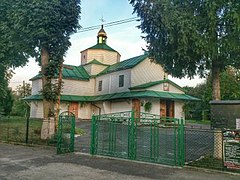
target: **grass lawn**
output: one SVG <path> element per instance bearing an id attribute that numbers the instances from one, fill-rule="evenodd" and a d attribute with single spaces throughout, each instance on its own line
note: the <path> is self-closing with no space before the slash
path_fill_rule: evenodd
<path id="1" fill-rule="evenodd" d="M 13 142 L 17 142 L 24 143 L 26 139 L 26 118 L 24 117 L 17 117 L 11 116 L 9 117 L 0 117 L 0 140 L 5 141 Z M 29 125 L 29 143 L 33 143 L 37 142 L 42 143 L 40 138 L 40 134 L 41 130 L 42 122 L 41 120 L 31 119 L 30 118 Z"/>
<path id="2" fill-rule="evenodd" d="M 5 117 L 1 116 L 0 119 L 0 140 L 4 141 L 13 142 L 25 143 L 26 141 L 26 130 L 27 124 L 26 126 L 27 121 L 25 117 L 14 117 L 16 116 Z M 51 138 L 47 140 L 42 140 L 41 138 L 41 134 L 42 120 L 36 119 L 31 119 L 30 118 L 29 123 L 28 144 L 39 144 L 52 145 L 57 143 L 57 137 L 56 135 Z M 82 129 L 76 127 L 75 130 L 75 134 L 82 135 L 85 133 Z M 68 132 L 70 132 L 70 127 L 65 126 L 64 129 Z"/>

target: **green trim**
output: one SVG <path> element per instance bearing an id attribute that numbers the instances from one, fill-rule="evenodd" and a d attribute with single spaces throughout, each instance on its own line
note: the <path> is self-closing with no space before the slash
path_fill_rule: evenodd
<path id="1" fill-rule="evenodd" d="M 61 95 L 61 100 L 64 101 L 70 101 L 83 102 L 81 101 L 87 102 L 104 101 L 109 100 L 120 99 L 139 98 L 156 98 L 165 99 L 180 100 L 195 101 L 199 101 L 200 99 L 190 96 L 186 94 L 172 93 L 168 92 L 148 91 L 132 91 L 128 92 L 125 92 L 109 94 L 94 96 L 86 96 L 66 95 Z M 33 95 L 25 98 L 23 99 L 28 100 L 41 100 L 43 96 L 39 95 Z"/>
<path id="2" fill-rule="evenodd" d="M 182 91 L 184 91 L 184 89 L 170 80 L 168 79 L 163 79 L 165 80 L 156 81 L 143 84 L 129 88 L 131 90 L 144 89 L 160 84 L 167 82 L 172 85 L 181 90 Z"/>
<path id="3" fill-rule="evenodd" d="M 63 69 L 62 76 L 63 74 L 63 79 L 67 79 L 82 80 L 88 81 L 90 77 L 87 72 L 84 68 L 83 66 L 77 66 L 67 65 L 63 65 Z M 42 78 L 42 74 L 41 73 L 37 75 L 30 79 L 31 81 Z M 57 75 L 55 75 L 55 78 L 57 78 Z"/>
<path id="4" fill-rule="evenodd" d="M 134 67 L 144 60 L 148 57 L 148 54 L 144 54 L 144 55 L 137 56 L 120 62 L 112 65 L 107 68 L 101 72 L 96 76 L 98 76 L 114 72 L 122 70 L 129 69 Z"/>

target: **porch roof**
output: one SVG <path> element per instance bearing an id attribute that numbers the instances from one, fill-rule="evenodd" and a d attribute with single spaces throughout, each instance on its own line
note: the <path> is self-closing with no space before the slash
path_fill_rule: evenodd
<path id="1" fill-rule="evenodd" d="M 87 96 L 67 95 L 61 95 L 61 100 L 63 101 L 67 101 L 86 102 L 104 101 L 108 100 L 119 99 L 140 98 L 153 98 L 166 99 L 179 100 L 196 101 L 200 100 L 200 99 L 190 96 L 186 94 L 174 93 L 167 92 L 147 91 L 128 91 L 130 92 L 125 92 L 109 94 L 94 96 Z M 40 95 L 33 95 L 25 98 L 23 99 L 31 101 L 32 100 L 42 100 L 42 96 Z"/>

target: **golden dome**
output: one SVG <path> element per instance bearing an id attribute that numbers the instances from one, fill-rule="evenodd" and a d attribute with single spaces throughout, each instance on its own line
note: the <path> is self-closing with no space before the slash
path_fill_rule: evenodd
<path id="1" fill-rule="evenodd" d="M 104 29 L 103 28 L 103 24 L 102 26 L 98 33 L 98 38 L 99 36 L 106 37 L 107 37 L 107 35 Z"/>

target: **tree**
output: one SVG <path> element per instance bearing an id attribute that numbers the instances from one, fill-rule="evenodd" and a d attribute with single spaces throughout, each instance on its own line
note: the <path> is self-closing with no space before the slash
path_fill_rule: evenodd
<path id="1" fill-rule="evenodd" d="M 14 99 L 13 100 L 12 90 L 10 89 L 6 89 L 6 94 L 2 99 L 1 97 L 0 106 L 0 113 L 3 113 L 5 115 L 10 115 L 10 113 L 12 110 L 13 103 Z"/>
<path id="2" fill-rule="evenodd" d="M 0 35 L 1 33 L 0 40 L 0 94 L 0 98 L 4 98 L 7 92 L 7 87 L 11 72 L 9 69 L 25 65 L 28 60 L 29 56 L 34 56 L 35 52 L 35 50 L 29 49 L 25 47 L 27 47 L 27 43 L 23 37 L 23 35 L 21 31 L 17 31 L 13 28 L 14 24 L 11 19 L 12 18 L 9 13 L 11 9 L 14 5 L 15 0 L 1 0 L 0 5 Z"/>
<path id="3" fill-rule="evenodd" d="M 19 85 L 16 87 L 16 91 L 15 92 L 19 97 L 23 98 L 31 95 L 31 92 L 32 88 L 30 83 L 25 83 L 23 80 L 23 85 Z"/>
<path id="4" fill-rule="evenodd" d="M 148 44 L 148 49 L 150 56 L 154 58 L 156 62 L 161 64 L 167 72 L 171 73 L 175 77 L 181 78 L 185 76 L 192 78 L 196 75 L 200 75 L 200 77 L 204 77 L 209 70 L 211 71 L 212 81 L 212 100 L 220 100 L 220 73 L 229 65 L 238 68 L 240 67 L 240 2 L 236 0 L 179 0 L 163 0 L 159 1 L 153 0 L 130 0 L 130 2 L 134 7 L 134 11 L 141 19 L 141 23 L 140 27 L 143 33 L 146 33 L 145 39 Z"/>
<path id="5" fill-rule="evenodd" d="M 29 105 L 23 99 L 24 97 L 32 95 L 31 94 L 31 84 L 22 82 L 24 83 L 21 85 L 17 86 L 17 87 L 13 94 L 14 100 L 13 106 L 12 108 L 11 115 L 18 116 L 25 116 L 27 112 L 28 110 L 29 112 Z"/>
<path id="6" fill-rule="evenodd" d="M 198 98 L 202 100 L 199 102 L 188 102 L 185 106 L 185 110 L 188 111 L 197 112 L 200 114 L 195 114 L 195 118 L 197 115 L 200 119 L 201 117 L 201 113 L 204 109 L 210 112 L 210 106 L 209 102 L 211 99 L 212 90 L 211 87 L 211 74 L 209 74 L 206 79 L 203 83 L 199 84 L 195 87 L 184 87 L 186 93 Z M 221 99 L 224 100 L 239 100 L 240 98 L 240 72 L 239 70 L 232 67 L 228 67 L 225 71 L 220 74 L 221 90 Z"/>
<path id="7" fill-rule="evenodd" d="M 42 81 L 43 91 L 42 89 L 43 98 L 44 114 L 44 118 L 47 118 L 54 113 L 54 109 L 53 104 L 56 100 L 60 92 L 58 84 L 52 84 L 52 79 L 57 76 L 61 68 L 63 62 L 63 58 L 66 52 L 71 45 L 69 40 L 71 34 L 75 32 L 79 27 L 80 0 L 56 0 L 52 1 L 46 0 L 15 0 L 14 6 L 11 9 L 11 19 L 14 25 L 15 30 L 23 33 L 28 45 L 29 50 L 30 49 L 38 50 L 37 51 L 36 57 L 41 66 Z M 37 56 L 40 53 L 40 57 Z"/>

